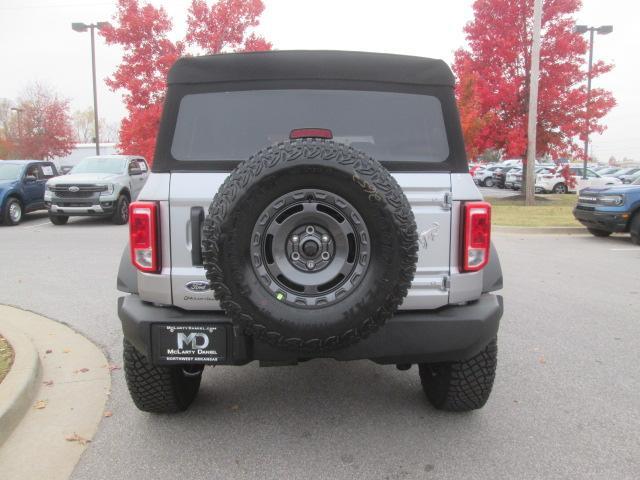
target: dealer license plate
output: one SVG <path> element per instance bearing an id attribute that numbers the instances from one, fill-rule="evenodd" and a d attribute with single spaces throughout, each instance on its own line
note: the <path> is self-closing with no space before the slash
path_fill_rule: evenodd
<path id="1" fill-rule="evenodd" d="M 226 325 L 198 324 L 183 325 L 155 324 L 152 327 L 152 347 L 155 363 L 164 364 L 216 364 L 225 361 L 227 353 L 227 329 Z"/>

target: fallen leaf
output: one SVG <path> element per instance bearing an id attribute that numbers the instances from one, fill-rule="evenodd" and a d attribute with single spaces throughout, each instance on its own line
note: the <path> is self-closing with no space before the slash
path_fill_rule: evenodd
<path id="1" fill-rule="evenodd" d="M 34 404 L 34 408 L 37 409 L 43 409 L 47 406 L 48 402 L 48 400 L 39 400 Z"/>
<path id="2" fill-rule="evenodd" d="M 103 416 L 107 418 L 112 416 L 114 414 L 110 411 L 105 411 Z"/>
<path id="3" fill-rule="evenodd" d="M 546 362 L 545 358 L 543 357 L 545 356 L 540 356 L 538 360 L 539 363 L 541 364 L 545 364 Z"/>
<path id="4" fill-rule="evenodd" d="M 41 382 L 46 386 L 51 387 L 49 386 L 53 386 L 54 383 L 53 380 L 49 380 Z"/>
<path id="5" fill-rule="evenodd" d="M 91 442 L 92 441 L 81 436 L 74 432 L 72 435 L 65 436 L 65 440 L 69 442 L 76 442 L 81 445 L 86 445 L 86 444 Z"/>
<path id="6" fill-rule="evenodd" d="M 66 354 L 66 353 L 70 353 L 72 351 L 69 349 L 63 349 L 63 350 L 62 352 Z"/>
<path id="7" fill-rule="evenodd" d="M 50 354 L 54 351 L 51 349 L 47 349 L 45 352 L 45 354 Z"/>
<path id="8" fill-rule="evenodd" d="M 89 369 L 84 367 L 74 371 L 74 373 L 85 373 L 89 371 Z"/>

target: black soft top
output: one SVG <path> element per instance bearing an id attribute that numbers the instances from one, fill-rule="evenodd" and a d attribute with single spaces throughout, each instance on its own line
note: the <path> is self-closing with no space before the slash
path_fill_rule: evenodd
<path id="1" fill-rule="evenodd" d="M 168 76 L 168 84 L 191 84 L 225 82 L 280 80 L 337 80 L 390 83 L 432 86 L 454 86 L 454 76 L 445 62 L 441 60 L 412 56 L 375 53 L 335 51 L 270 51 L 266 52 L 231 53 L 194 57 L 181 57 L 172 67 Z"/>

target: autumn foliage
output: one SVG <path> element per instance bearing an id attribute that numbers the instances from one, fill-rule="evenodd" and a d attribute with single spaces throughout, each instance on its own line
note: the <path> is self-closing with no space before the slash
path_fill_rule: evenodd
<path id="1" fill-rule="evenodd" d="M 25 89 L 13 107 L 15 113 L 0 131 L 0 158 L 33 159 L 50 159 L 55 157 L 68 155 L 73 150 L 75 135 L 72 124 L 68 100 L 60 97 L 50 88 L 40 84 L 33 84 Z"/>
<path id="2" fill-rule="evenodd" d="M 489 148 L 502 149 L 509 157 L 525 157 L 527 145 L 527 124 L 533 14 L 533 0 L 474 0 L 474 19 L 464 27 L 469 48 L 456 51 L 454 69 L 459 81 L 457 91 L 463 129 L 469 156 L 474 157 Z M 587 76 L 585 56 L 589 47 L 584 37 L 573 32 L 575 14 L 581 7 L 581 0 L 543 0 L 542 34 L 537 135 L 537 151 L 539 155 L 550 154 L 553 158 L 578 152 L 577 139 L 583 139 L 588 122 L 589 132 L 601 132 L 605 129 L 600 120 L 616 105 L 611 93 L 601 88 L 593 88 L 588 115 L 586 111 L 587 100 L 586 85 Z M 612 65 L 595 61 L 592 74 L 595 78 L 611 70 Z"/>
<path id="3" fill-rule="evenodd" d="M 121 46 L 124 50 L 122 62 L 107 83 L 114 90 L 124 90 L 124 101 L 128 113 L 121 123 L 119 149 L 126 154 L 141 154 L 152 162 L 165 92 L 167 74 L 172 64 L 182 55 L 236 51 L 270 50 L 271 44 L 253 32 L 265 7 L 261 0 L 220 0 L 209 5 L 205 0 L 192 0 L 188 11 L 186 36 L 183 40 L 173 41 L 169 38 L 173 25 L 164 8 L 133 0 L 118 0 L 117 11 L 113 18 L 113 26 L 100 31 L 108 44 Z"/>

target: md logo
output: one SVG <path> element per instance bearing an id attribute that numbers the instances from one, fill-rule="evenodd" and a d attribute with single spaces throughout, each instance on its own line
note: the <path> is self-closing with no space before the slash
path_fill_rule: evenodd
<path id="1" fill-rule="evenodd" d="M 177 333 L 177 349 L 184 349 L 186 345 L 190 345 L 189 349 L 202 349 L 206 348 L 209 344 L 209 340 L 208 336 L 202 333 L 190 333 L 188 336 L 183 333 Z M 198 343 L 199 338 L 203 343 Z"/>

